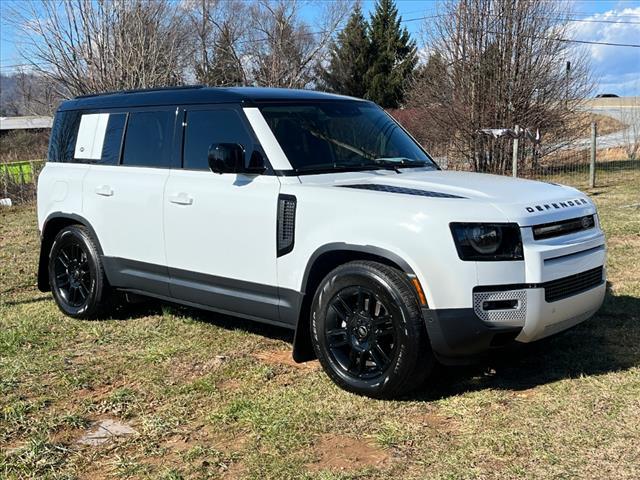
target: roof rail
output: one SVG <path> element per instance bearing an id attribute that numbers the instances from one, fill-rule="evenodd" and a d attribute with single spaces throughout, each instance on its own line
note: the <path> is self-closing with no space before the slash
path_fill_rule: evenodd
<path id="1" fill-rule="evenodd" d="M 111 91 L 88 94 L 81 95 L 74 97 L 76 99 L 87 98 L 105 95 L 116 94 L 127 94 L 149 92 L 172 90 L 181 90 L 198 89 L 205 88 L 205 85 L 186 85 L 182 86 L 172 86 L 149 88 L 139 89 L 123 90 Z"/>

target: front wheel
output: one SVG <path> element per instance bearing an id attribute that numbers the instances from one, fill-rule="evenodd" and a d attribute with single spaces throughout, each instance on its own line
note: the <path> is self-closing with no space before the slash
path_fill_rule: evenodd
<path id="1" fill-rule="evenodd" d="M 94 318 L 106 313 L 105 308 L 110 299 L 109 288 L 95 242 L 85 227 L 78 225 L 71 225 L 61 230 L 55 238 L 50 251 L 48 269 L 50 286 L 55 300 L 61 310 L 67 315 L 77 318 Z"/>
<path id="2" fill-rule="evenodd" d="M 422 384 L 433 368 L 435 362 L 426 333 L 415 294 L 405 274 L 391 267 L 373 261 L 354 261 L 338 267 L 327 275 L 320 285 L 314 297 L 311 314 L 312 340 L 316 354 L 326 373 L 341 387 L 352 392 L 378 398 L 391 398 L 407 393 Z"/>

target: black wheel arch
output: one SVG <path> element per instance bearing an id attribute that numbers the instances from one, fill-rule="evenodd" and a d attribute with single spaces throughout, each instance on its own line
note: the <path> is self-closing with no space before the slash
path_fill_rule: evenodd
<path id="1" fill-rule="evenodd" d="M 37 276 L 37 286 L 40 291 L 45 292 L 52 290 L 49 284 L 48 271 L 48 266 L 49 256 L 53 242 L 57 234 L 64 228 L 71 225 L 81 225 L 88 229 L 95 243 L 99 253 L 102 257 L 103 252 L 95 231 L 89 222 L 83 217 L 76 214 L 61 212 L 53 212 L 44 220 L 41 236 L 41 242 Z"/>
<path id="2" fill-rule="evenodd" d="M 406 260 L 394 253 L 383 248 L 369 245 L 358 245 L 336 242 L 319 247 L 310 257 L 305 269 L 301 286 L 303 298 L 295 329 L 293 348 L 293 357 L 296 362 L 303 362 L 312 360 L 316 358 L 311 341 L 311 336 L 309 318 L 313 296 L 322 279 L 331 271 L 337 267 L 348 262 L 360 260 L 367 260 L 376 261 L 396 269 L 408 275 L 416 275 Z"/>

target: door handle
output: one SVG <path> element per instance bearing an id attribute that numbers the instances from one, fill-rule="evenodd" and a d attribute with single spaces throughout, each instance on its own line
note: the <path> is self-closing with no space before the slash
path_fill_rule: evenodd
<path id="1" fill-rule="evenodd" d="M 109 197 L 109 196 L 113 196 L 114 192 L 112 188 L 108 185 L 101 185 L 97 187 L 96 186 L 95 192 L 96 194 Z"/>
<path id="2" fill-rule="evenodd" d="M 172 203 L 180 205 L 192 205 L 193 203 L 193 197 L 189 196 L 187 193 L 181 192 L 180 193 L 169 195 L 169 201 Z"/>

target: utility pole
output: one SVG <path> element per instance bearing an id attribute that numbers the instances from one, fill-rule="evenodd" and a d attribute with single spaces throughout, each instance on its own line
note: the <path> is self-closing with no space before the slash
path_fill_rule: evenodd
<path id="1" fill-rule="evenodd" d="M 567 109 L 568 107 L 569 95 L 569 84 L 570 78 L 571 62 L 567 60 L 566 64 L 566 68 L 565 87 L 565 105 Z"/>
<path id="2" fill-rule="evenodd" d="M 520 127 L 516 124 L 515 129 L 516 136 L 513 141 L 512 164 L 512 174 L 515 179 L 517 177 L 518 165 L 518 155 L 519 143 Z"/>
<path id="3" fill-rule="evenodd" d="M 594 189 L 595 185 L 595 177 L 596 155 L 596 149 L 597 127 L 597 123 L 592 121 L 591 126 L 591 142 L 590 159 L 589 182 L 589 187 Z"/>

